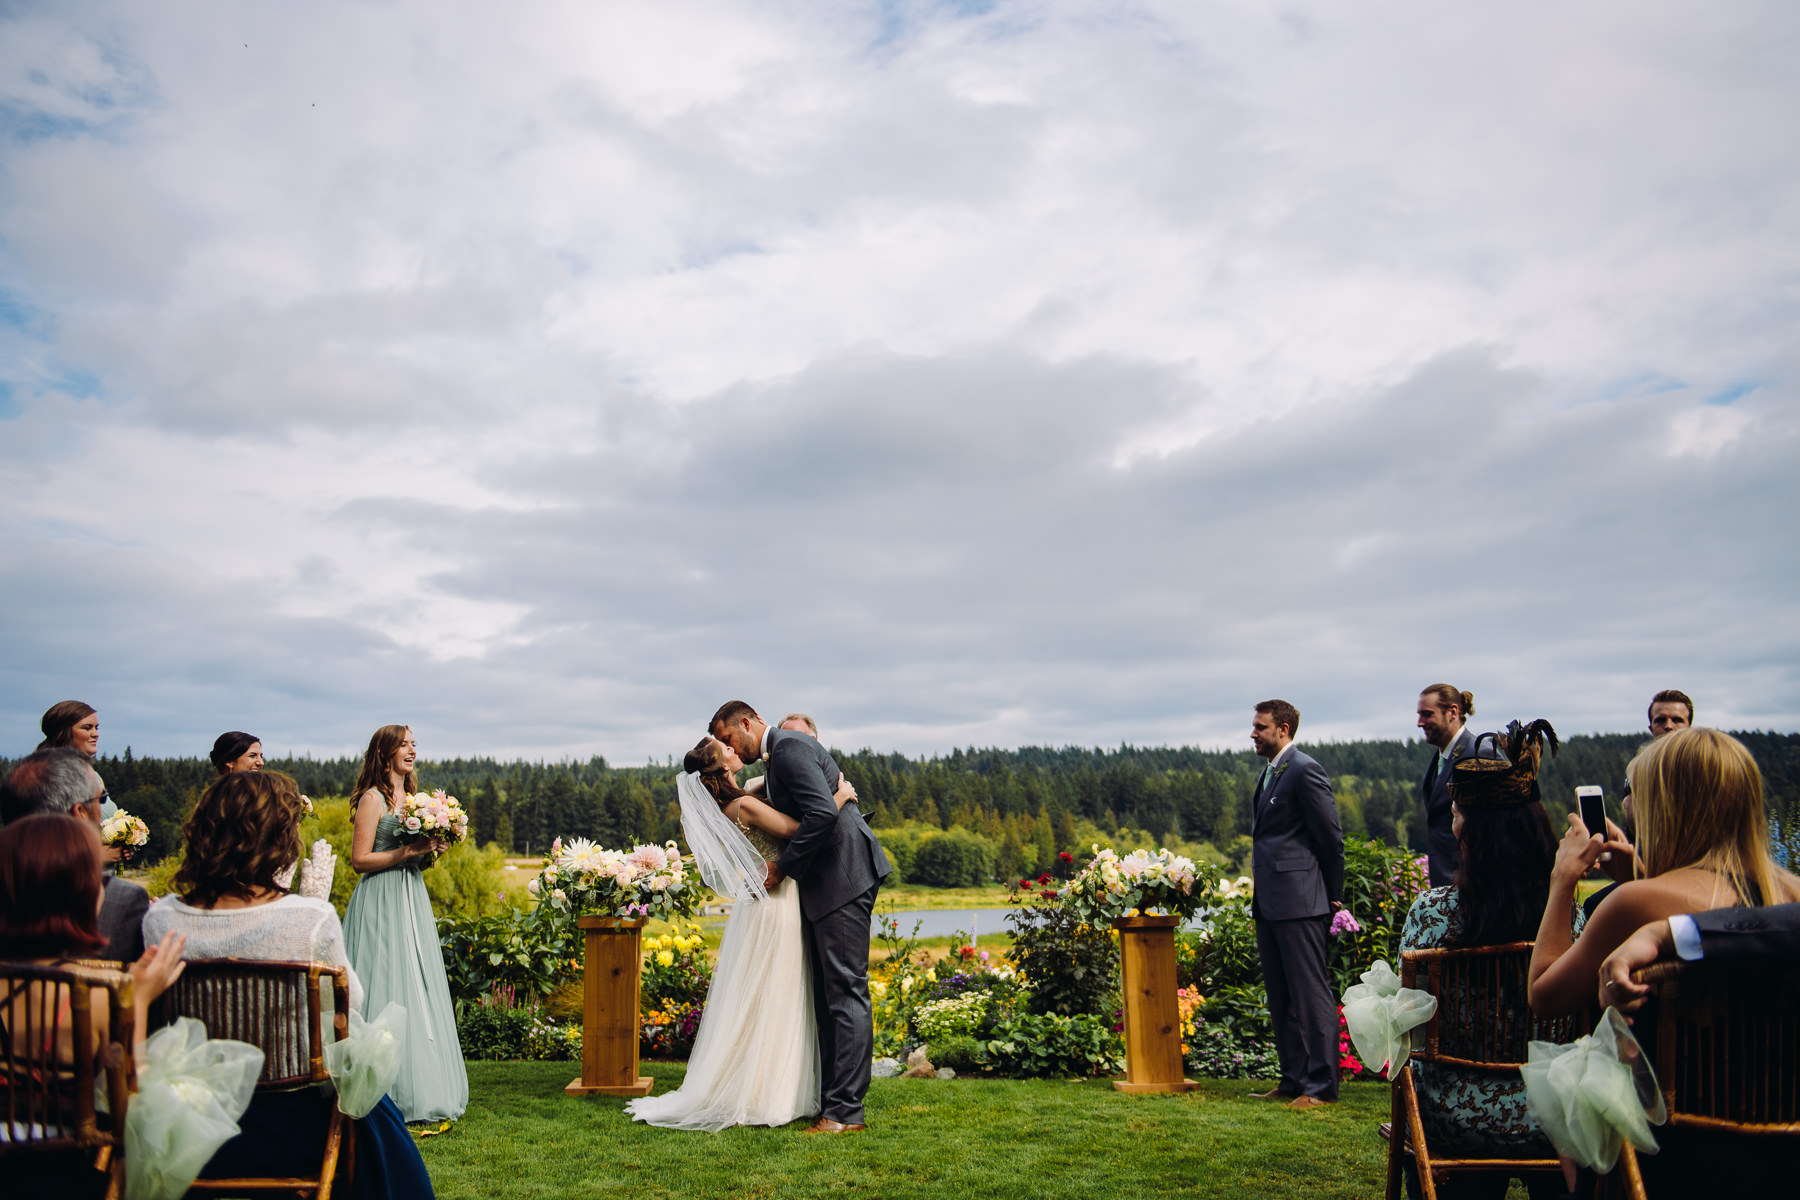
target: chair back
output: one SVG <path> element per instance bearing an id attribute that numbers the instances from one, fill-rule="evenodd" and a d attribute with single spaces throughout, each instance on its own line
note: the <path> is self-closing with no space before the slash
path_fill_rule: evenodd
<path id="1" fill-rule="evenodd" d="M 126 973 L 67 963 L 52 966 L 0 961 L 0 1059 L 0 1151 L 100 1148 L 120 1145 L 129 1098 L 136 1089 L 135 1064 L 131 1051 L 135 1035 L 134 984 Z M 103 992 L 108 1030 L 104 1042 L 96 1042 L 95 991 Z M 97 1112 L 95 1082 L 104 1073 L 108 1113 Z"/>
<path id="2" fill-rule="evenodd" d="M 1548 1018 L 1533 1015 L 1528 1002 L 1528 984 L 1532 942 L 1520 942 L 1486 947 L 1420 949 L 1402 952 L 1402 986 L 1423 988 L 1439 1000 L 1437 1012 L 1425 1027 L 1422 1038 L 1415 1033 L 1413 1057 L 1470 1070 L 1517 1073 L 1527 1059 L 1527 1045 L 1534 1040 L 1564 1044 L 1587 1032 L 1585 1015 Z"/>
<path id="3" fill-rule="evenodd" d="M 1701 961 L 1658 964 L 1639 971 L 1638 979 L 1651 984 L 1656 1001 L 1654 1070 L 1673 1124 L 1751 1133 L 1800 1134 L 1800 962 L 1770 957 L 1747 961 Z"/>
<path id="4" fill-rule="evenodd" d="M 237 1040 L 257 1046 L 265 1055 L 258 1088 L 287 1088 L 328 1080 L 323 1055 L 325 1045 L 322 988 L 329 988 L 335 1041 L 347 1035 L 348 995 L 346 968 L 311 962 L 280 962 L 224 958 L 188 960 L 182 973 L 159 1000 L 161 1016 L 167 1021 L 186 1016 L 201 1021 L 210 1037 Z"/>

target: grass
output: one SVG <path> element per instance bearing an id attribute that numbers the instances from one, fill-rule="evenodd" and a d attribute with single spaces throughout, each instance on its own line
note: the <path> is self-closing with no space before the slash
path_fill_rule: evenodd
<path id="1" fill-rule="evenodd" d="M 1131 1096 L 1113 1091 L 1108 1081 L 874 1080 L 869 1096 L 869 1130 L 837 1139 L 804 1136 L 798 1124 L 781 1129 L 734 1128 L 715 1135 L 654 1129 L 630 1122 L 619 1098 L 568 1098 L 561 1089 L 579 1072 L 576 1063 L 470 1063 L 471 1105 L 463 1121 L 420 1144 L 440 1198 L 505 1196 L 526 1200 L 581 1196 L 630 1196 L 635 1200 L 700 1200 L 750 1197 L 973 1200 L 979 1197 L 1090 1200 L 1097 1195 L 1232 1197 L 1303 1195 L 1313 1200 L 1379 1197 L 1384 1188 L 1384 1145 L 1375 1132 L 1389 1105 L 1385 1083 L 1345 1083 L 1338 1106 L 1302 1113 L 1246 1097 L 1252 1085 L 1239 1081 L 1203 1080 L 1199 1091 L 1182 1095 Z M 683 1063 L 646 1063 L 659 1094 L 679 1085 L 686 1071 Z"/>

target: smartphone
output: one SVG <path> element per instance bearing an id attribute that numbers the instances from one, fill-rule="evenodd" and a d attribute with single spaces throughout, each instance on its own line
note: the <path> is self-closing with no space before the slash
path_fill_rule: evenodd
<path id="1" fill-rule="evenodd" d="M 1607 835 L 1607 831 L 1602 787 L 1598 785 L 1582 785 L 1575 788 L 1579 814 L 1590 835 L 1598 833 L 1604 839 Z M 1610 861 L 1611 851 L 1603 851 L 1599 857 L 1601 861 Z"/>

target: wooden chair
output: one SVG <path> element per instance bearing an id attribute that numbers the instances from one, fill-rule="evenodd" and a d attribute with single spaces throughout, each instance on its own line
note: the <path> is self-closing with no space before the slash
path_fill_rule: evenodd
<path id="1" fill-rule="evenodd" d="M 1751 961 L 1667 963 L 1644 968 L 1636 978 L 1651 985 L 1655 1001 L 1653 1065 L 1668 1113 L 1665 1129 L 1679 1137 L 1679 1130 L 1708 1130 L 1752 1139 L 1789 1138 L 1796 1161 L 1800 1161 L 1800 962 L 1772 958 Z M 1646 1200 L 1645 1185 L 1635 1150 L 1627 1143 L 1621 1156 L 1624 1191 L 1636 1200 Z M 1730 1161 L 1715 1163 L 1721 1183 L 1731 1178 Z"/>
<path id="2" fill-rule="evenodd" d="M 201 1021 L 211 1037 L 243 1041 L 261 1048 L 266 1058 L 256 1091 L 290 1090 L 326 1082 L 323 985 L 330 981 L 334 1040 L 347 1036 L 349 1003 L 346 969 L 317 963 L 224 959 L 189 960 L 182 974 L 158 1001 L 158 1013 L 166 1022 L 185 1016 Z M 347 1176 L 354 1171 L 353 1125 L 334 1106 L 330 1112 L 317 1176 L 196 1180 L 188 1196 L 280 1192 L 328 1200 L 341 1156 Z"/>
<path id="3" fill-rule="evenodd" d="M 130 1098 L 137 1088 L 132 1048 L 135 1036 L 134 985 L 128 973 L 66 963 L 55 966 L 0 962 L 0 1032 L 0 1095 L 4 1095 L 4 1119 L 0 1126 L 0 1156 L 18 1162 L 17 1156 L 63 1152 L 76 1159 L 92 1153 L 95 1169 L 106 1174 L 105 1194 L 110 1200 L 123 1195 L 123 1131 Z M 93 991 L 104 990 L 108 1025 L 105 1043 L 97 1043 Z M 97 1112 L 95 1082 L 104 1072 L 108 1112 Z M 71 1061 L 63 1061 L 58 1048 L 66 1035 L 74 1051 Z"/>
<path id="4" fill-rule="evenodd" d="M 1421 1031 L 1414 1030 L 1412 1060 L 1471 1072 L 1518 1078 L 1531 1040 L 1565 1043 L 1588 1031 L 1585 1018 L 1536 1018 L 1526 1000 L 1532 942 L 1519 942 L 1489 947 L 1413 950 L 1402 953 L 1401 981 L 1404 987 L 1422 987 L 1438 999 L 1437 1012 Z M 1437 1186 L 1451 1173 L 1494 1173 L 1515 1176 L 1560 1172 L 1559 1159 L 1524 1152 L 1475 1158 L 1453 1158 L 1434 1153 L 1427 1143 L 1412 1070 L 1403 1068 L 1392 1082 L 1386 1200 L 1399 1200 L 1405 1158 L 1413 1157 L 1423 1197 L 1436 1200 Z"/>

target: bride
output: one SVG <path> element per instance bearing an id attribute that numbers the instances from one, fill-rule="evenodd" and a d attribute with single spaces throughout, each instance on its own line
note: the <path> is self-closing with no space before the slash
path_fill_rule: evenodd
<path id="1" fill-rule="evenodd" d="M 668 1128 L 717 1131 L 733 1125 L 777 1126 L 817 1114 L 820 1107 L 819 1052 L 811 975 L 795 881 L 784 878 L 771 892 L 764 889 L 767 864 L 776 860 L 799 824 L 733 781 L 745 764 L 729 746 L 708 736 L 687 754 L 678 784 L 683 832 L 705 883 L 721 896 L 735 896 L 684 1083 L 675 1092 L 633 1100 L 624 1109 L 636 1120 Z M 856 794 L 841 776 L 834 799 L 840 808 Z"/>

